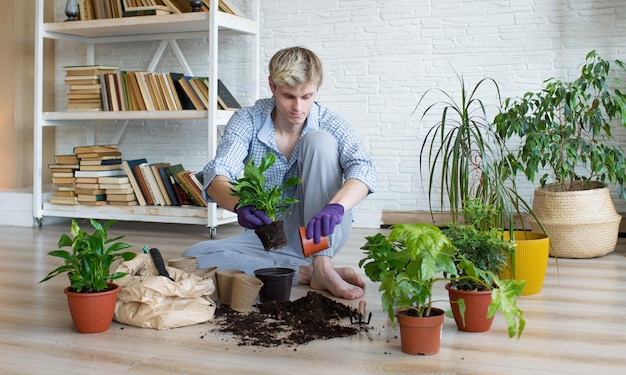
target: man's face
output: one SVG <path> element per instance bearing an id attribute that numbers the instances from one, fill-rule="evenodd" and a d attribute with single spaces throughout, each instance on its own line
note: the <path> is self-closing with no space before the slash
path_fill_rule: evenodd
<path id="1" fill-rule="evenodd" d="M 278 86 L 274 85 L 270 77 L 269 82 L 270 88 L 276 100 L 276 114 L 275 123 L 294 125 L 303 125 L 307 116 L 310 111 L 318 92 L 317 86 L 311 83 L 302 85 L 295 87 L 291 87 L 286 85 L 282 86 Z"/>

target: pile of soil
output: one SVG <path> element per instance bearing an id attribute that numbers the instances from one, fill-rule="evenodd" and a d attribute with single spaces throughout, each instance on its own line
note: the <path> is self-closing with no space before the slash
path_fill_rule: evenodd
<path id="1" fill-rule="evenodd" d="M 269 347 L 284 346 L 293 346 L 307 343 L 314 340 L 353 336 L 361 330 L 367 330 L 366 325 L 352 325 L 349 318 L 351 314 L 356 318 L 356 310 L 328 298 L 318 292 L 309 292 L 305 297 L 292 301 L 274 301 L 257 304 L 258 311 L 253 311 L 247 314 L 238 313 L 224 305 L 219 305 L 214 318 L 215 331 L 232 334 L 237 337 L 238 345 L 248 345 Z"/>

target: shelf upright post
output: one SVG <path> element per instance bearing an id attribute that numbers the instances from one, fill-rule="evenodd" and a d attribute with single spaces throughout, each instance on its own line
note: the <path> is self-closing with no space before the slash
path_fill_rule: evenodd
<path id="1" fill-rule="evenodd" d="M 43 110 L 43 50 L 44 46 L 43 39 L 44 7 L 43 0 L 38 0 L 36 8 L 36 29 L 34 72 L 34 122 L 33 126 L 34 132 L 33 185 L 33 215 L 34 223 L 41 226 L 42 222 L 43 196 L 42 166 L 43 162 L 43 140 L 42 116 Z"/>

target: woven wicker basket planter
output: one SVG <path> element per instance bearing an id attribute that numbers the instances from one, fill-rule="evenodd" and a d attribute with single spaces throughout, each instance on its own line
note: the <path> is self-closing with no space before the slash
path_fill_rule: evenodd
<path id="1" fill-rule="evenodd" d="M 614 250 L 617 242 L 621 217 L 616 211 L 609 189 L 603 184 L 599 182 L 590 182 L 591 189 L 562 192 L 558 184 L 554 183 L 535 189 L 532 209 L 545 228 L 551 243 L 550 255 L 563 258 L 590 258 L 606 255 Z M 530 220 L 532 231 L 542 232 L 536 221 Z M 583 182 L 577 183 L 582 187 Z"/>

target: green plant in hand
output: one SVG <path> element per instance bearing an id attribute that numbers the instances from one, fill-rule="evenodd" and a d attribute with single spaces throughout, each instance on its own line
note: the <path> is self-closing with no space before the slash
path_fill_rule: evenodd
<path id="1" fill-rule="evenodd" d="M 263 158 L 259 166 L 255 165 L 251 158 L 245 166 L 243 176 L 235 181 L 231 190 L 231 194 L 240 198 L 238 205 L 240 207 L 250 205 L 254 205 L 257 209 L 261 210 L 274 222 L 280 214 L 288 212 L 288 205 L 299 202 L 296 198 L 283 197 L 284 190 L 292 187 L 301 182 L 300 178 L 295 177 L 291 177 L 281 186 L 267 186 L 265 178 L 263 174 L 275 161 L 275 155 L 271 153 Z"/>
<path id="2" fill-rule="evenodd" d="M 127 274 L 120 272 L 111 273 L 110 268 L 114 261 L 121 259 L 125 261 L 132 259 L 137 255 L 133 252 L 123 252 L 132 245 L 118 241 L 124 237 L 108 238 L 108 229 L 116 220 L 107 221 L 104 225 L 90 218 L 90 223 L 94 230 L 93 234 L 89 234 L 79 227 L 76 221 L 72 219 L 70 236 L 62 234 L 58 242 L 58 250 L 51 251 L 47 255 L 64 259 L 64 265 L 58 267 L 49 273 L 40 283 L 48 280 L 60 274 L 67 273 L 69 277 L 71 287 L 73 291 L 90 293 L 104 291 L 110 287 L 106 284 Z M 70 247 L 72 252 L 62 249 L 65 247 Z"/>

